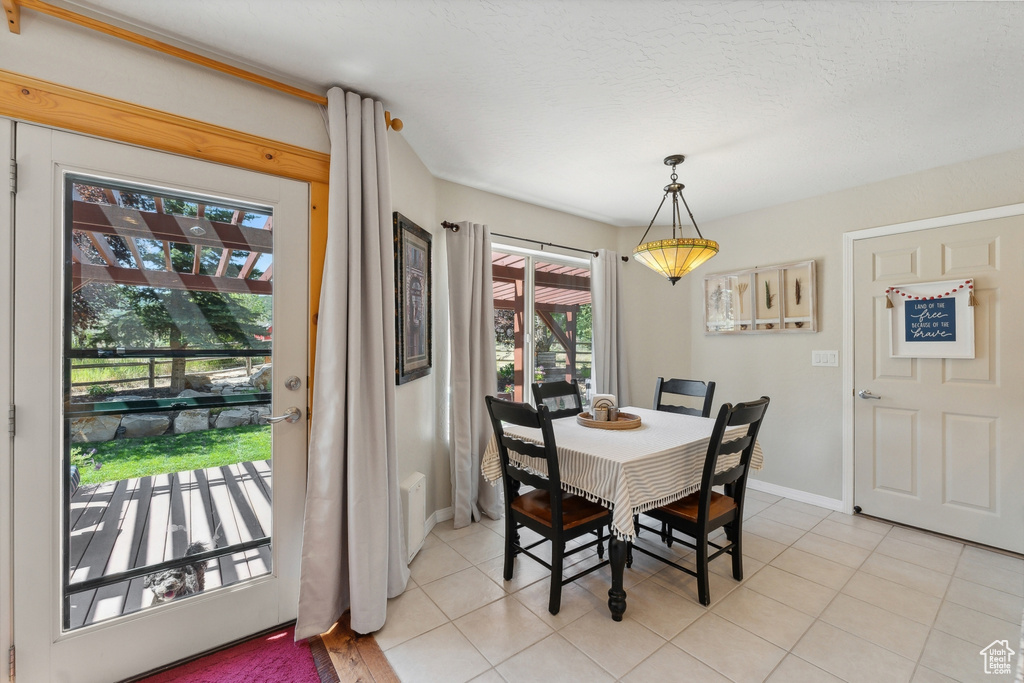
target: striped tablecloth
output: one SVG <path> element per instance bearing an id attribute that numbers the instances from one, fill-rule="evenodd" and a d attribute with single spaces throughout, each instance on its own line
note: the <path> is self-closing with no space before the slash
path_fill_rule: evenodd
<path id="1" fill-rule="evenodd" d="M 613 508 L 613 530 L 621 539 L 632 540 L 635 534 L 633 515 L 676 500 L 699 489 L 704 460 L 715 420 L 627 406 L 621 411 L 641 416 L 640 428 L 629 430 L 605 430 L 581 426 L 574 417 L 553 420 L 563 488 L 571 492 Z M 485 478 L 495 485 L 502 476 L 496 441 L 493 436 L 482 460 L 482 471 Z M 524 440 L 543 443 L 539 430 L 506 425 L 506 433 Z M 761 469 L 764 456 L 756 443 L 750 467 Z M 738 461 L 738 454 L 720 459 L 719 470 L 728 469 Z M 510 451 L 511 460 L 522 465 L 516 458 L 517 454 Z M 746 427 L 736 428 L 737 434 L 745 433 Z M 539 473 L 546 474 L 545 468 L 538 468 Z"/>

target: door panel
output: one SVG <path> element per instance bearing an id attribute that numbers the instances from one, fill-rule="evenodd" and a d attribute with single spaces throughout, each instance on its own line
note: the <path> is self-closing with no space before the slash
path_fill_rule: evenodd
<path id="1" fill-rule="evenodd" d="M 854 502 L 867 514 L 1017 552 L 1024 552 L 1024 501 L 1019 494 L 1019 482 L 1024 480 L 1024 421 L 1019 419 L 1024 401 L 1024 365 L 1016 351 L 1024 334 L 1021 315 L 1009 315 L 1003 303 L 1024 285 L 1024 215 L 860 240 L 854 242 L 854 391 L 868 390 L 881 400 L 855 398 L 854 441 Z M 973 308 L 975 323 L 975 359 L 893 358 L 889 356 L 890 312 L 886 307 L 885 288 L 893 285 L 944 280 L 972 276 L 979 305 Z"/>
<path id="2" fill-rule="evenodd" d="M 15 620 L 19 678 L 34 681 L 110 681 L 127 677 L 293 619 L 296 610 L 306 450 L 305 420 L 265 427 L 241 423 L 297 406 L 304 417 L 305 387 L 285 388 L 287 377 L 306 378 L 308 185 L 34 126 L 18 125 L 19 175 L 15 293 L 15 400 L 24 416 L 15 439 Z M 169 591 L 158 591 L 151 580 L 168 571 L 196 573 L 205 567 L 205 590 L 158 583 Z M 152 450 L 162 470 L 118 474 L 114 467 Z M 267 314 L 256 330 L 254 312 L 237 315 L 243 300 Z M 131 390 L 109 393 L 129 381 L 103 373 L 139 373 Z M 254 359 L 268 368 L 262 385 L 250 373 Z M 211 364 L 209 373 L 184 374 L 190 362 Z M 83 326 L 78 316 L 89 310 L 105 324 Z M 215 452 L 240 457 L 207 468 Z M 265 435 L 250 453 L 246 438 L 250 434 Z M 252 274 L 260 251 L 274 255 Z M 190 376 L 198 388 L 182 391 L 179 382 Z M 195 562 L 183 559 L 186 551 L 204 553 Z M 261 226 L 247 226 L 250 210 Z M 231 431 L 228 446 L 216 446 Z"/>
<path id="3" fill-rule="evenodd" d="M 877 489 L 916 496 L 917 492 L 916 464 L 918 453 L 916 436 L 917 412 L 913 411 L 874 407 L 875 433 L 874 456 L 874 487 Z"/>

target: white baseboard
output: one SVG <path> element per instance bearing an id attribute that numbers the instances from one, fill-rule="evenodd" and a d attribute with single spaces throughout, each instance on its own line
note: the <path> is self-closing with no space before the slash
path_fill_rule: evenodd
<path id="1" fill-rule="evenodd" d="M 827 497 L 751 478 L 748 478 L 747 483 L 748 488 L 770 494 L 779 496 L 836 511 L 844 512 L 844 504 L 842 500 Z"/>
<path id="2" fill-rule="evenodd" d="M 449 506 L 449 507 L 437 510 L 427 518 L 425 534 L 429 534 L 432 529 L 437 523 L 448 520 L 453 518 L 454 514 L 453 507 Z"/>

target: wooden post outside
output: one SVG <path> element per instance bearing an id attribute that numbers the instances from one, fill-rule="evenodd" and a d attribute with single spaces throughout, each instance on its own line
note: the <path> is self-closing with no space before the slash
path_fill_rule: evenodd
<path id="1" fill-rule="evenodd" d="M 525 390 L 524 373 L 525 316 L 524 295 L 525 283 L 524 279 L 516 279 L 515 284 L 514 315 L 514 400 L 518 402 L 524 401 Z"/>

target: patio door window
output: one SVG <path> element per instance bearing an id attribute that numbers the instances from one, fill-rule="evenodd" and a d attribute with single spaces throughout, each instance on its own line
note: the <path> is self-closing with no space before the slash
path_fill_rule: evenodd
<path id="1" fill-rule="evenodd" d="M 518 401 L 533 401 L 529 387 L 531 383 L 564 380 L 579 384 L 585 403 L 589 403 L 592 349 L 590 271 L 586 260 L 503 246 L 494 248 L 492 258 L 497 364 L 498 373 L 496 387 L 497 394 Z"/>
<path id="2" fill-rule="evenodd" d="M 64 503 L 63 629 L 70 630 L 269 573 L 272 488 L 270 465 L 271 427 L 260 419 L 270 413 L 269 383 L 273 352 L 273 213 L 268 209 L 70 175 L 65 177 L 64 402 L 63 472 L 68 473 Z"/>

